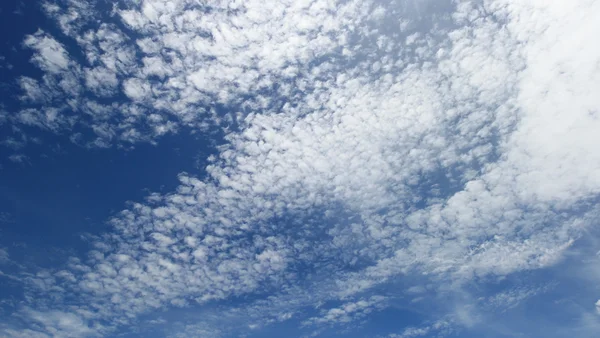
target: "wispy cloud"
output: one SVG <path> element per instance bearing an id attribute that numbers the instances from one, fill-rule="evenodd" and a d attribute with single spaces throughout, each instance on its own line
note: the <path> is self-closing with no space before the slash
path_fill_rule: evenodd
<path id="1" fill-rule="evenodd" d="M 436 336 L 444 336 L 453 332 L 452 328 L 455 324 L 450 321 L 444 320 L 439 320 L 429 325 L 425 325 L 421 327 L 409 327 L 403 330 L 403 332 L 399 334 L 391 334 L 388 338 L 411 338 L 415 337 Z"/>

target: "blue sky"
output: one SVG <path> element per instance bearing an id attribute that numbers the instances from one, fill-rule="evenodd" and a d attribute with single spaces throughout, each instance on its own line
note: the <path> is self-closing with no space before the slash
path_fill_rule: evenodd
<path id="1" fill-rule="evenodd" d="M 0 337 L 208 337 L 596 337 L 600 329 L 600 243 L 598 198 L 600 194 L 600 96 L 600 46 L 595 43 L 600 5 L 597 1 L 429 0 L 198 1 L 194 0 L 146 0 L 110 2 L 99 0 L 3 1 L 0 10 Z"/>

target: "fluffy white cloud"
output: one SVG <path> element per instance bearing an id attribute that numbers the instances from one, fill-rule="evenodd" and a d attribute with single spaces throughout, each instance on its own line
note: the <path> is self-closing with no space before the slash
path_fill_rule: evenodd
<path id="1" fill-rule="evenodd" d="M 70 61 L 66 51 L 62 45 L 51 36 L 41 31 L 39 31 L 34 34 L 27 37 L 24 42 L 24 45 L 32 49 L 36 52 L 33 57 L 32 61 L 44 71 L 54 74 L 58 74 L 67 71 Z"/>
<path id="2" fill-rule="evenodd" d="M 202 127 L 214 122 L 208 108 L 217 103 L 236 109 L 240 106 L 263 109 L 272 108 L 294 92 L 292 81 L 310 74 L 312 63 L 337 55 L 373 11 L 372 4 L 355 1 L 279 2 L 247 1 L 238 3 L 226 1 L 214 2 L 208 7 L 194 1 L 180 0 L 167 3 L 160 0 L 116 5 L 110 15 L 100 12 L 91 2 L 74 0 L 47 3 L 44 7 L 48 15 L 57 21 L 62 31 L 76 41 L 87 62 L 76 63 L 56 39 L 41 31 L 26 38 L 25 46 L 34 50 L 33 62 L 46 73 L 42 82 L 26 77 L 20 82 L 28 103 L 50 105 L 73 118 L 82 129 L 91 127 L 103 144 L 122 141 L 136 142 L 155 138 L 175 128 L 164 129 L 165 124 L 146 120 L 139 111 L 151 110 L 163 116 L 163 120 L 186 126 Z M 108 111 L 110 119 L 103 129 L 110 128 L 111 138 L 98 131 L 97 112 L 81 108 L 96 103 L 98 96 L 121 104 L 102 104 L 103 112 Z M 140 133 L 148 125 L 164 132 Z M 83 82 L 90 92 L 77 91 Z M 102 22 L 102 18 L 111 21 L 118 20 L 120 24 Z M 65 98 L 71 102 L 64 107 Z"/>

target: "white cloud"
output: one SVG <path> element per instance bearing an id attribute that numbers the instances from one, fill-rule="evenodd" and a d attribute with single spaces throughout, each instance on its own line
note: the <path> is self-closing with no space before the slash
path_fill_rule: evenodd
<path id="1" fill-rule="evenodd" d="M 100 96 L 109 96 L 114 93 L 118 86 L 119 82 L 114 72 L 112 72 L 106 68 L 102 68 L 98 67 L 93 69 L 85 69 L 85 80 L 86 86 L 96 94 Z"/>
<path id="2" fill-rule="evenodd" d="M 88 327 L 82 318 L 72 313 L 66 313 L 57 311 L 45 312 L 40 312 L 31 310 L 27 310 L 26 313 L 30 319 L 42 325 L 42 328 L 46 330 L 51 336 L 72 337 L 76 337 L 89 336 L 97 332 L 93 329 Z"/>
<path id="3" fill-rule="evenodd" d="M 70 58 L 61 43 L 60 43 L 51 36 L 40 30 L 39 29 L 36 33 L 27 37 L 24 42 L 25 46 L 35 50 L 36 53 L 31 60 L 44 71 L 54 74 L 58 74 L 67 71 L 70 62 Z"/>
<path id="4" fill-rule="evenodd" d="M 402 333 L 398 334 L 392 334 L 388 337 L 393 338 L 407 338 L 429 336 L 433 336 L 434 334 L 438 337 L 441 336 L 445 336 L 452 333 L 452 327 L 455 324 L 448 320 L 440 320 L 431 324 L 420 327 L 409 327 L 405 329 Z"/>
<path id="5" fill-rule="evenodd" d="M 28 158 L 28 157 L 23 154 L 13 154 L 8 157 L 8 159 L 11 161 L 17 163 L 22 163 L 27 162 Z"/>
<path id="6" fill-rule="evenodd" d="M 89 127 L 89 118 L 81 108 L 92 99 L 88 93 L 77 92 L 76 87 L 83 82 L 95 95 L 123 102 L 122 106 L 104 106 L 112 112 L 111 133 L 120 136 L 109 140 L 101 132 L 96 134 L 109 142 L 121 141 L 135 142 L 149 140 L 176 129 L 172 127 L 156 126 L 157 133 L 139 134 L 146 121 L 135 111 L 151 109 L 183 125 L 203 126 L 212 119 L 205 108 L 215 102 L 232 106 L 243 104 L 254 107 L 273 108 L 272 97 L 260 93 L 274 90 L 280 100 L 287 96 L 292 88 L 290 81 L 305 74 L 311 62 L 336 53 L 348 40 L 353 31 L 370 12 L 370 5 L 356 1 L 343 3 L 324 1 L 309 3 L 296 2 L 266 4 L 261 1 L 249 1 L 235 5 L 227 2 L 213 4 L 210 10 L 194 1 L 180 0 L 166 4 L 162 1 L 146 1 L 121 7 L 115 6 L 112 15 L 129 29 L 125 31 L 116 25 L 93 20 L 106 15 L 96 11 L 87 1 L 72 1 L 44 5 L 48 15 L 56 20 L 64 33 L 76 40 L 91 66 L 75 63 L 57 40 L 41 31 L 26 38 L 25 45 L 35 51 L 33 61 L 46 73 L 43 84 L 28 79 L 22 81 L 24 96 L 34 103 L 55 105 L 67 97 L 71 100 L 72 116 L 82 124 L 78 127 Z M 122 81 L 122 93 L 116 90 Z M 120 94 L 124 94 L 130 99 L 124 101 Z M 57 103 L 50 103 L 48 99 L 57 99 Z"/>
<path id="7" fill-rule="evenodd" d="M 518 306 L 526 300 L 530 298 L 546 292 L 554 286 L 548 285 L 543 287 L 519 287 L 510 289 L 496 294 L 484 300 L 484 302 L 493 308 L 498 309 L 502 312 L 506 312 L 506 311 Z"/>
<path id="8" fill-rule="evenodd" d="M 4 248 L 0 248 L 0 264 L 3 264 L 9 261 L 9 256 L 8 251 Z M 0 216 L 0 221 L 1 221 L 3 217 Z"/>
<path id="9" fill-rule="evenodd" d="M 372 312 L 379 310 L 384 307 L 385 297 L 379 296 L 373 296 L 370 298 L 351 302 L 347 302 L 338 307 L 333 308 L 321 311 L 321 316 L 310 318 L 304 322 L 304 325 L 314 325 L 333 324 L 346 323 L 357 320 L 359 318 L 363 318 Z"/>
<path id="10" fill-rule="evenodd" d="M 508 3 L 507 9 L 524 13 L 511 21 L 511 30 L 518 34 L 527 35 L 529 40 L 524 52 L 528 67 L 521 73 L 519 81 L 518 103 L 523 113 L 518 130 L 511 137 L 507 144 L 506 159 L 506 171 L 516 166 L 518 173 L 514 174 L 519 195 L 531 200 L 556 202 L 557 207 L 568 207 L 577 201 L 598 193 L 600 186 L 600 177 L 594 173 L 600 162 L 600 158 L 593 149 L 593 144 L 598 140 L 597 131 L 600 126 L 597 112 L 600 102 L 593 89 L 600 79 L 597 63 L 600 58 L 599 46 L 589 42 L 592 38 L 592 32 L 598 29 L 598 22 L 588 19 L 600 10 L 598 4 L 587 1 L 550 4 L 533 3 L 529 5 Z M 539 10 L 544 15 L 534 20 L 527 15 Z"/>

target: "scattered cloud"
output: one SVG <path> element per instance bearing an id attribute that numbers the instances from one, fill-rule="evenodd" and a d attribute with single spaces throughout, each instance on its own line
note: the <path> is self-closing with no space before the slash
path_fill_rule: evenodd
<path id="1" fill-rule="evenodd" d="M 388 338 L 403 338 L 422 337 L 427 336 L 431 337 L 436 336 L 436 337 L 443 336 L 447 335 L 453 332 L 451 328 L 455 325 L 448 321 L 444 320 L 440 320 L 435 322 L 430 325 L 426 325 L 421 327 L 409 327 L 405 329 L 402 333 L 398 334 L 391 334 Z"/>
<path id="2" fill-rule="evenodd" d="M 319 316 L 310 318 L 304 322 L 304 325 L 321 325 L 347 323 L 357 320 L 359 318 L 363 318 L 373 311 L 375 311 L 382 308 L 385 301 L 385 297 L 379 296 L 373 296 L 368 299 L 358 300 L 360 301 L 347 302 L 338 307 L 323 310 Z"/>
<path id="3" fill-rule="evenodd" d="M 86 128 L 94 134 L 88 145 L 108 146 L 112 143 L 150 141 L 186 127 L 208 131 L 209 126 L 230 126 L 217 156 L 210 159 L 205 180 L 182 172 L 179 186 L 172 193 L 152 195 L 145 203 L 133 203 L 110 219 L 111 232 L 92 237 L 88 257 L 71 257 L 62 268 L 27 275 L 26 306 L 16 314 L 31 326 L 1 328 L 3 334 L 16 337 L 20 334 L 100 336 L 158 309 L 199 309 L 240 297 L 269 299 L 214 312 L 215 316 L 246 314 L 252 328 L 283 321 L 321 302 L 340 305 L 320 309 L 319 315 L 297 316 L 306 326 L 346 324 L 385 307 L 389 298 L 379 290 L 411 274 L 430 277 L 432 283 L 454 288 L 556 264 L 597 214 L 593 201 L 600 191 L 597 114 L 600 52 L 594 42 L 600 5 L 592 0 L 563 3 L 496 1 L 456 1 L 427 18 L 412 19 L 414 9 L 395 2 L 329 1 L 296 2 L 215 2 L 211 7 L 192 1 L 147 0 L 115 6 L 109 17 L 84 0 L 45 4 L 46 12 L 77 45 L 70 48 L 42 30 L 26 37 L 24 45 L 33 51 L 32 62 L 45 73 L 40 79 L 21 77 L 23 107 L 10 122 L 81 135 Z M 465 323 L 456 315 L 391 337 L 415 337 L 450 332 L 453 323 Z M 492 307 L 511 308 L 540 290 L 511 290 L 488 299 Z M 210 321 L 184 325 L 180 336 L 216 336 L 227 331 Z M 257 314 L 272 305 L 279 313 Z M 86 60 L 75 58 L 73 48 Z M 412 18 L 398 23 L 397 17 Z"/>
<path id="4" fill-rule="evenodd" d="M 540 287 L 519 287 L 500 292 L 484 300 L 484 302 L 493 308 L 497 309 L 502 312 L 505 312 L 511 309 L 516 307 L 526 300 L 530 298 L 546 292 L 554 286 L 551 285 Z"/>
<path id="5" fill-rule="evenodd" d="M 28 158 L 28 157 L 22 154 L 13 154 L 8 157 L 9 160 L 15 163 L 23 163 L 27 162 Z"/>
<path id="6" fill-rule="evenodd" d="M 4 248 L 0 248 L 0 264 L 5 263 L 9 261 L 9 256 L 8 251 Z"/>

